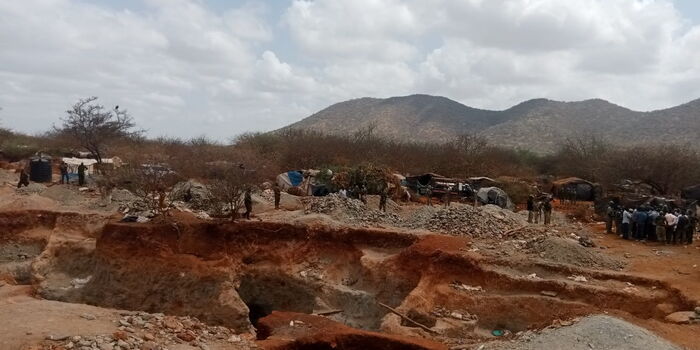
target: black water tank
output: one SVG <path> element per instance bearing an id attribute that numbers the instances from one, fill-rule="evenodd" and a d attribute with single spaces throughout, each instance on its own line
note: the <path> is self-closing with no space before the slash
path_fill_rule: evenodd
<path id="1" fill-rule="evenodd" d="M 30 158 L 30 180 L 34 182 L 46 183 L 52 181 L 52 166 L 51 157 L 43 156 L 38 156 Z"/>

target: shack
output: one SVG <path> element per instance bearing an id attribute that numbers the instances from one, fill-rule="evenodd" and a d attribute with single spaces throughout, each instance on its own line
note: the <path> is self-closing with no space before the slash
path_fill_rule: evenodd
<path id="1" fill-rule="evenodd" d="M 593 183 L 583 179 L 575 177 L 571 177 L 553 181 L 552 191 L 555 197 L 562 199 L 574 200 L 593 201 L 596 195 L 596 185 Z"/>
<path id="2" fill-rule="evenodd" d="M 472 188 L 462 180 L 459 179 L 446 177 L 435 173 L 426 173 L 426 174 L 411 176 L 407 176 L 405 179 L 406 186 L 410 189 L 420 194 L 420 189 L 426 186 L 431 185 L 433 196 L 441 197 L 449 191 L 454 195 L 462 197 L 465 196 L 471 196 L 473 193 Z"/>

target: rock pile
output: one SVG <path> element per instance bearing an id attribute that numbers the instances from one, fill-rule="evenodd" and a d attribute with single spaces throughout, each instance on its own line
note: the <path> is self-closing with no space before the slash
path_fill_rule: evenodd
<path id="1" fill-rule="evenodd" d="M 33 182 L 26 186 L 17 189 L 17 193 L 27 195 L 34 194 L 39 194 L 44 192 L 47 188 L 46 186 L 40 183 L 37 183 Z"/>
<path id="2" fill-rule="evenodd" d="M 597 249 L 584 247 L 577 241 L 569 238 L 551 237 L 537 237 L 528 241 L 525 248 L 531 253 L 537 255 L 541 258 L 556 263 L 573 265 L 581 267 L 596 268 L 619 270 L 625 267 L 626 263 L 613 257 L 602 254 Z"/>
<path id="3" fill-rule="evenodd" d="M 206 185 L 200 183 L 193 180 L 189 180 L 187 181 L 181 182 L 175 185 L 170 193 L 170 199 L 174 201 L 181 201 L 187 203 L 190 208 L 198 210 L 204 210 L 209 208 L 211 199 L 211 193 Z"/>
<path id="4" fill-rule="evenodd" d="M 434 208 L 420 210 L 414 214 L 414 216 L 406 222 L 406 227 L 418 229 L 423 229 L 455 235 L 467 235 L 475 237 L 497 237 L 502 238 L 510 233 L 509 231 L 515 230 L 527 224 L 521 216 L 493 205 L 488 205 L 480 207 L 474 207 L 467 205 L 456 205 L 451 207 L 438 209 Z"/>
<path id="5" fill-rule="evenodd" d="M 228 328 L 217 326 L 209 326 L 192 317 L 183 317 L 165 316 L 161 314 L 151 314 L 143 312 L 134 312 L 132 313 L 125 313 L 115 322 L 119 329 L 110 335 L 84 336 L 47 336 L 44 349 L 87 350 L 166 350 L 170 347 L 185 344 L 203 350 L 208 350 L 213 343 L 226 343 L 231 349 L 252 349 L 257 347 L 249 340 L 253 337 L 238 335 Z M 90 315 L 82 315 L 86 319 L 95 319 Z M 56 342 L 60 341 L 61 345 L 56 346 Z"/>
<path id="6" fill-rule="evenodd" d="M 367 225 L 376 224 L 384 224 L 396 226 L 400 226 L 404 221 L 399 215 L 391 213 L 385 213 L 375 209 L 370 208 L 362 202 L 358 200 L 349 198 L 345 198 L 337 194 L 332 194 L 324 197 L 307 197 L 303 199 L 305 207 L 305 214 L 315 213 L 326 214 L 337 220 L 353 224 Z"/>

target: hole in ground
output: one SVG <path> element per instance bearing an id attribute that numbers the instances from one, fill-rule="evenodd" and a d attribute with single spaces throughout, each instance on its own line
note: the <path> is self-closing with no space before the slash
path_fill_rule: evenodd
<path id="1" fill-rule="evenodd" d="M 256 325 L 259 319 L 268 315 L 274 310 L 281 311 L 297 312 L 311 314 L 316 306 L 315 295 L 313 291 L 307 285 L 288 276 L 278 275 L 268 275 L 264 276 L 256 275 L 246 275 L 241 279 L 238 293 L 240 297 L 250 310 L 249 317 L 251 324 Z"/>

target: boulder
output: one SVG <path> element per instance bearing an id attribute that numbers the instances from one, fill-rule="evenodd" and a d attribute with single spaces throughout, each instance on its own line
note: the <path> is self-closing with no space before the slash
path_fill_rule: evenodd
<path id="1" fill-rule="evenodd" d="M 692 318 L 694 317 L 695 313 L 694 311 L 680 311 L 682 312 L 677 312 L 670 314 L 665 317 L 665 321 L 678 324 L 686 324 L 690 323 Z"/>

